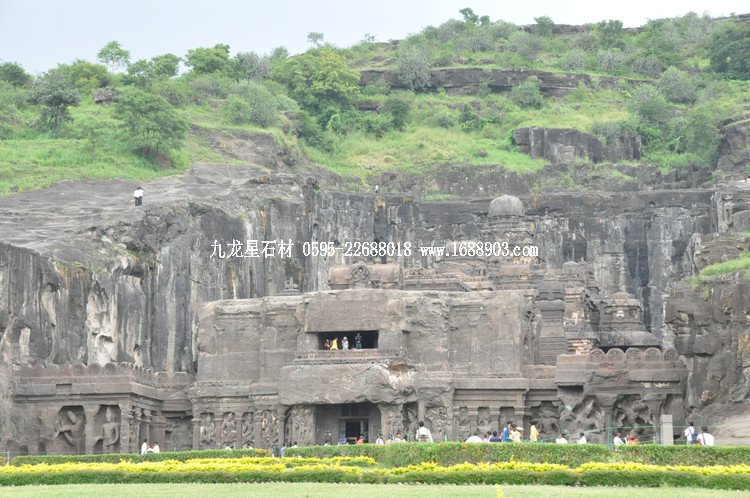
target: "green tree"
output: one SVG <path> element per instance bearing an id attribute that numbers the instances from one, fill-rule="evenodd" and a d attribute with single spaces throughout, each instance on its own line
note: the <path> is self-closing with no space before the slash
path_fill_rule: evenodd
<path id="1" fill-rule="evenodd" d="M 64 123 L 72 119 L 69 112 L 68 107 L 80 105 L 80 95 L 77 88 L 73 84 L 64 70 L 57 68 L 46 73 L 36 81 L 29 95 L 29 102 L 42 106 L 40 115 L 39 124 L 42 129 L 55 131 Z"/>
<path id="2" fill-rule="evenodd" d="M 233 58 L 234 74 L 237 79 L 267 79 L 270 75 L 270 62 L 268 57 L 260 56 L 254 52 L 240 52 Z"/>
<path id="3" fill-rule="evenodd" d="M 717 73 L 723 74 L 730 78 L 746 80 L 750 79 L 750 26 L 732 21 L 723 23 L 719 29 L 713 34 L 709 48 L 710 60 L 710 68 Z"/>
<path id="4" fill-rule="evenodd" d="M 226 72 L 230 65 L 229 56 L 230 46 L 223 44 L 218 44 L 211 48 L 197 48 L 188 51 L 185 60 L 186 65 L 191 68 L 197 74 L 208 74 L 220 72 Z"/>
<path id="5" fill-rule="evenodd" d="M 283 46 L 280 46 L 273 49 L 269 55 L 269 59 L 274 60 L 281 60 L 286 59 L 289 55 L 287 48 Z"/>
<path id="6" fill-rule="evenodd" d="M 101 49 L 97 52 L 97 58 L 100 62 L 108 67 L 112 71 L 125 68 L 129 64 L 130 58 L 130 52 L 122 47 L 118 41 L 110 41 Z"/>
<path id="7" fill-rule="evenodd" d="M 133 87 L 123 89 L 118 95 L 115 104 L 115 116 L 120 120 L 128 140 L 145 158 L 153 158 L 156 154 L 166 152 L 171 149 L 179 148 L 183 143 L 188 127 L 188 123 L 164 98 Z"/>
<path id="8" fill-rule="evenodd" d="M 624 43 L 622 39 L 624 34 L 622 21 L 616 20 L 609 20 L 607 21 L 601 21 L 597 26 L 597 30 L 599 34 L 600 44 L 605 48 L 615 48 L 624 49 Z"/>
<path id="9" fill-rule="evenodd" d="M 104 65 L 92 63 L 84 60 L 77 59 L 70 65 L 61 65 L 60 67 L 68 76 L 71 82 L 78 88 L 85 91 L 90 91 L 91 89 L 100 88 L 107 86 L 111 83 L 111 76 Z"/>
<path id="10" fill-rule="evenodd" d="M 285 85 L 289 91 L 290 96 L 296 100 L 302 107 L 317 113 L 330 106 L 337 108 L 349 107 L 354 99 L 359 95 L 359 73 L 350 68 L 345 58 L 334 50 L 329 48 L 312 49 L 301 55 L 291 57 L 274 66 L 273 73 L 274 79 Z"/>
<path id="11" fill-rule="evenodd" d="M 160 55 L 151 58 L 153 78 L 159 80 L 172 78 L 176 76 L 179 70 L 179 65 L 182 60 L 182 58 L 170 53 Z"/>
<path id="12" fill-rule="evenodd" d="M 324 40 L 324 36 L 322 33 L 318 32 L 310 32 L 307 36 L 307 40 L 308 42 L 313 44 L 317 47 L 319 47 L 323 44 Z"/>
<path id="13" fill-rule="evenodd" d="M 463 17 L 465 23 L 476 25 L 479 21 L 479 16 L 474 13 L 473 9 L 469 8 L 464 8 L 458 11 Z"/>
<path id="14" fill-rule="evenodd" d="M 401 82 L 413 91 L 423 91 L 430 87 L 430 71 L 431 63 L 428 55 L 426 51 L 419 47 L 407 47 L 399 51 L 397 60 L 396 75 Z"/>
<path id="15" fill-rule="evenodd" d="M 553 21 L 550 17 L 546 16 L 542 16 L 534 18 L 536 24 L 534 28 L 535 33 L 543 37 L 548 37 L 552 35 L 554 30 L 555 25 Z"/>
<path id="16" fill-rule="evenodd" d="M 125 84 L 139 86 L 137 87 L 145 88 L 153 81 L 153 70 L 152 63 L 145 59 L 140 59 L 128 65 L 127 73 L 124 79 Z"/>
<path id="17" fill-rule="evenodd" d="M 31 82 L 31 77 L 20 64 L 13 62 L 7 62 L 0 64 L 0 81 L 5 81 L 17 87 L 24 86 Z"/>

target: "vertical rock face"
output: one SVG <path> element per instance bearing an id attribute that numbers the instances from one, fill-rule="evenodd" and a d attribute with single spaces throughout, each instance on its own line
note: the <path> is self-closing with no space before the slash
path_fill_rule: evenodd
<path id="1" fill-rule="evenodd" d="M 0 247 L 0 329 L 4 348 L 15 363 L 83 363 L 130 362 L 160 371 L 195 371 L 197 314 L 205 302 L 221 299 L 246 298 L 280 294 L 290 280 L 303 292 L 326 289 L 328 266 L 372 259 L 345 255 L 349 243 L 383 241 L 413 245 L 412 255 L 399 258 L 407 266 L 431 266 L 438 257 L 418 254 L 416 246 L 443 245 L 450 240 L 483 240 L 488 201 L 415 202 L 407 198 L 390 198 L 319 191 L 284 176 L 259 182 L 253 173 L 243 178 L 220 176 L 189 184 L 190 177 L 176 187 L 164 179 L 165 189 L 183 189 L 178 200 L 148 205 L 138 216 L 100 215 L 81 227 L 73 217 L 53 220 L 43 247 L 28 240 L 23 222 L 11 228 Z M 716 219 L 710 191 L 629 194 L 568 194 L 526 197 L 527 214 L 535 225 L 534 243 L 540 247 L 540 257 L 551 268 L 560 268 L 564 262 L 585 260 L 593 264 L 596 281 L 604 292 L 628 291 L 642 301 L 646 327 L 660 338 L 664 327 L 663 308 L 669 286 L 692 271 L 686 249 L 692 233 L 709 233 Z M 243 245 L 240 254 L 246 253 L 246 240 L 291 240 L 296 246 L 291 257 L 217 257 L 215 243 L 228 253 L 233 240 Z M 303 242 L 333 242 L 342 248 L 333 256 L 303 256 Z M 208 198 L 194 195 L 200 189 L 210 189 Z M 20 203 L 45 202 L 32 196 Z M 68 233 L 56 228 L 66 222 Z M 54 199 L 55 188 L 45 194 Z"/>
<path id="2" fill-rule="evenodd" d="M 185 177 L 155 181 L 147 191 L 164 192 L 138 210 L 124 209 L 111 196 L 111 184 L 61 185 L 40 193 L 23 194 L 0 201 L 0 347 L 4 369 L 13 364 L 72 364 L 105 365 L 111 362 L 127 362 L 157 371 L 193 373 L 197 370 L 199 314 L 208 301 L 274 296 L 295 285 L 301 293 L 326 289 L 330 266 L 376 259 L 346 254 L 356 243 L 381 242 L 412 246 L 411 254 L 385 258 L 409 268 L 440 266 L 440 255 L 418 252 L 418 246 L 444 246 L 448 240 L 484 240 L 491 235 L 514 233 L 508 226 L 495 224 L 488 201 L 416 202 L 407 197 L 388 197 L 320 191 L 292 176 L 260 174 L 252 169 L 195 169 Z M 740 336 L 743 287 L 719 292 L 731 304 L 733 317 L 727 322 L 720 313 L 699 312 L 708 325 L 685 321 L 679 298 L 669 306 L 669 289 L 694 271 L 692 236 L 735 227 L 748 209 L 747 195 L 701 190 L 537 195 L 522 198 L 531 233 L 522 235 L 539 247 L 539 257 L 553 274 L 566 263 L 584 261 L 592 266 L 594 280 L 602 293 L 628 292 L 640 301 L 646 329 L 666 346 L 676 345 L 693 363 L 689 385 L 694 398 L 705 397 L 704 384 L 721 399 L 732 396 L 730 384 L 746 376 L 743 355 L 723 356 L 725 342 L 739 352 L 745 339 Z M 247 241 L 293 241 L 295 248 L 290 256 L 254 257 Z M 301 253 L 306 242 L 329 242 L 341 248 L 332 255 L 311 256 Z M 54 204 L 64 193 L 66 198 L 93 199 L 96 205 Z M 697 351 L 683 336 L 710 336 Z M 14 433 L 13 422 L 0 417 L 0 434 Z M 32 212 L 49 210 L 30 228 Z M 0 401 L 2 408 L 10 402 L 9 389 Z M 7 371 L 2 371 L 0 383 L 11 383 Z M 557 305 L 566 297 L 558 292 L 552 301 Z M 442 323 L 451 314 L 432 317 Z M 721 338 L 726 324 L 730 338 Z"/>

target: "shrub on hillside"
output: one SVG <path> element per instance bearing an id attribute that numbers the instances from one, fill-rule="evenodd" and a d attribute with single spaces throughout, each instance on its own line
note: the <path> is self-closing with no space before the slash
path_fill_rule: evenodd
<path id="1" fill-rule="evenodd" d="M 661 76 L 657 84 L 659 89 L 670 101 L 680 103 L 693 103 L 697 97 L 697 84 L 695 78 L 687 73 L 674 67 L 669 67 Z"/>
<path id="2" fill-rule="evenodd" d="M 513 87 L 510 93 L 510 97 L 515 103 L 524 108 L 538 108 L 542 107 L 544 100 L 540 90 L 540 81 L 535 77 L 530 77 Z"/>
<path id="3" fill-rule="evenodd" d="M 401 49 L 398 54 L 396 72 L 397 77 L 405 86 L 414 91 L 423 91 L 429 88 L 430 84 L 430 71 L 431 63 L 428 53 L 424 49 L 417 47 Z"/>
<path id="4" fill-rule="evenodd" d="M 195 77 L 189 80 L 189 83 L 193 94 L 199 103 L 209 99 L 222 99 L 227 98 L 235 84 L 231 79 L 223 75 L 217 74 L 208 74 Z"/>
<path id="5" fill-rule="evenodd" d="M 652 125 L 661 126 L 665 124 L 671 119 L 672 113 L 672 108 L 663 95 L 656 88 L 651 85 L 644 84 L 636 87 L 628 105 L 629 109 L 648 124 Z"/>
<path id="6" fill-rule="evenodd" d="M 585 68 L 587 64 L 588 57 L 587 53 L 583 50 L 578 48 L 574 48 L 565 54 L 562 60 L 562 66 L 564 69 L 575 70 L 580 70 Z"/>
<path id="7" fill-rule="evenodd" d="M 226 104 L 225 111 L 228 118 L 235 124 L 254 124 L 265 128 L 271 126 L 277 122 L 278 118 L 278 107 L 277 100 L 265 86 L 253 81 L 247 81 L 239 84 L 234 90 L 236 94 L 231 96 Z"/>
<path id="8" fill-rule="evenodd" d="M 509 51 L 517 54 L 525 59 L 530 60 L 534 59 L 543 48 L 543 42 L 541 38 L 535 35 L 522 31 L 515 31 L 509 36 L 507 46 Z"/>

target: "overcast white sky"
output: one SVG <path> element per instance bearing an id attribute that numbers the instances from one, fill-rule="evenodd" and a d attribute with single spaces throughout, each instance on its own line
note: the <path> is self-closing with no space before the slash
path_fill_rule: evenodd
<path id="1" fill-rule="evenodd" d="M 308 49 L 307 32 L 316 31 L 324 33 L 326 41 L 339 46 L 348 46 L 362 39 L 366 32 L 374 35 L 377 41 L 399 39 L 428 25 L 437 25 L 452 17 L 460 18 L 459 9 L 469 6 L 478 14 L 521 24 L 532 23 L 534 17 L 546 15 L 561 24 L 579 24 L 607 19 L 621 19 L 627 27 L 640 25 L 649 19 L 682 15 L 690 11 L 718 16 L 750 11 L 748 0 L 676 0 L 581 1 L 547 0 L 526 1 L 520 0 L 383 0 L 358 2 L 353 0 L 277 0 L 255 1 L 203 0 L 123 0 L 115 2 L 103 0 L 0 0 L 0 60 L 20 62 L 29 72 L 36 73 L 78 58 L 95 61 L 97 51 L 110 40 L 117 40 L 131 52 L 133 60 L 168 53 L 184 56 L 188 49 L 220 43 L 229 43 L 233 54 L 239 51 L 267 52 L 280 45 L 286 46 L 293 54 Z"/>

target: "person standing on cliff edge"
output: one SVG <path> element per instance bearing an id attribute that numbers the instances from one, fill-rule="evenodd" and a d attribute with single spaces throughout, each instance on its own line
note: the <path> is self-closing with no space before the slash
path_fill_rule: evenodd
<path id="1" fill-rule="evenodd" d="M 142 187 L 139 186 L 134 192 L 133 197 L 134 195 L 135 205 L 136 207 L 142 205 L 142 201 L 144 193 Z"/>

